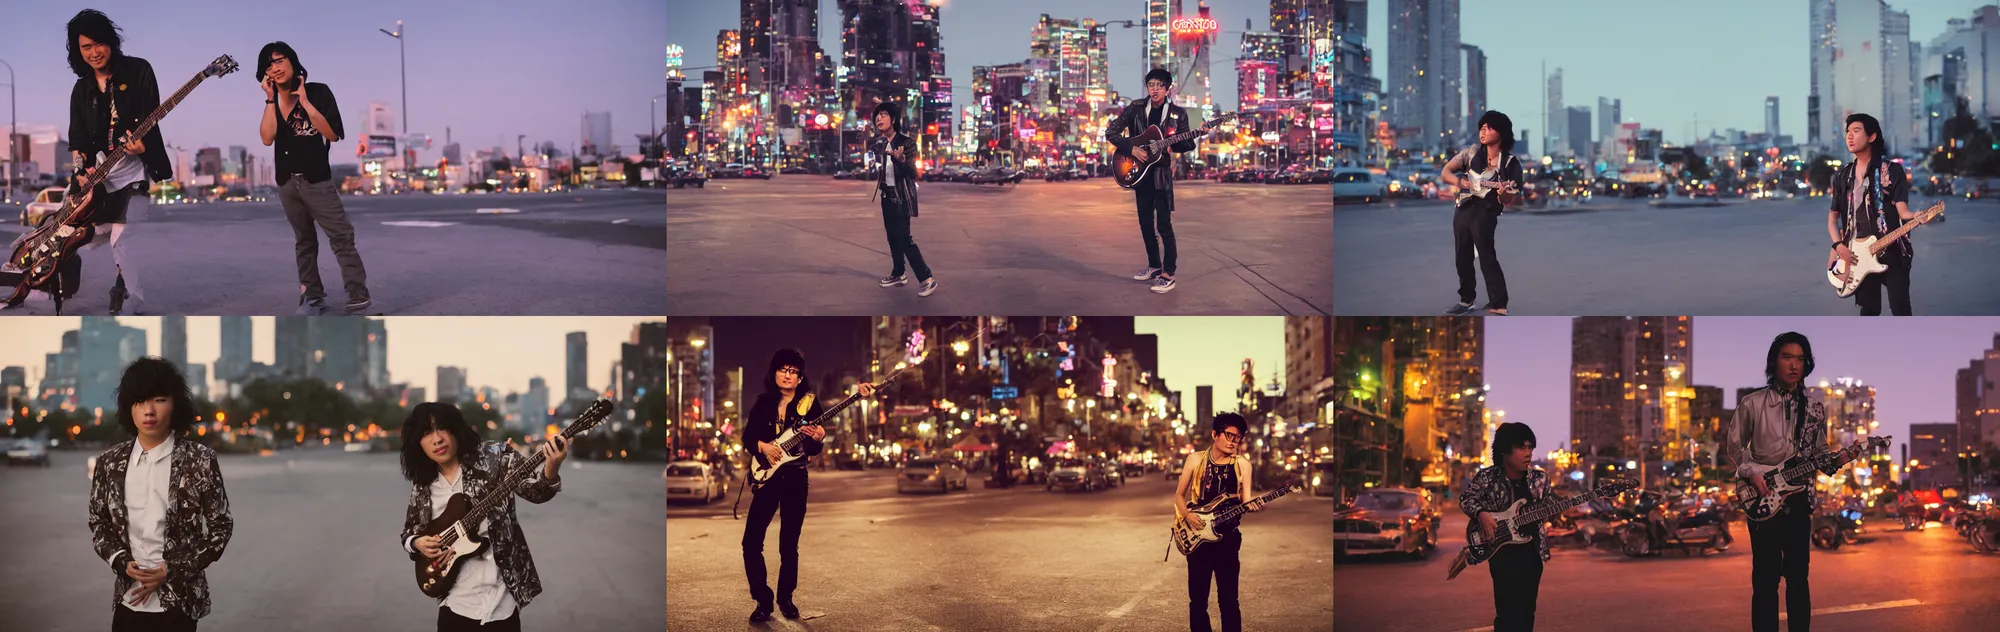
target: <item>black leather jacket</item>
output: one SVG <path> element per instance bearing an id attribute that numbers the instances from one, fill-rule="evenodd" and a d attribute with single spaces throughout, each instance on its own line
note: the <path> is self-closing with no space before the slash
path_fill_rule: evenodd
<path id="1" fill-rule="evenodd" d="M 883 160 L 883 164 L 895 168 L 895 182 L 893 187 L 885 186 L 878 175 L 876 181 L 884 196 L 903 201 L 915 201 L 916 195 L 918 148 L 916 142 L 908 135 L 899 132 L 884 143 L 879 140 L 870 147 Z M 897 159 L 886 152 L 901 149 L 903 158 Z"/>
<path id="2" fill-rule="evenodd" d="M 1132 143 L 1129 136 L 1143 133 L 1148 125 L 1146 117 L 1147 99 L 1140 99 L 1129 104 L 1117 118 L 1112 119 L 1106 128 L 1104 139 L 1120 149 L 1127 149 Z M 1171 127 L 1176 133 L 1194 128 L 1194 123 L 1184 109 L 1169 100 L 1166 104 L 1166 114 L 1162 117 L 1160 125 L 1163 134 Z M 1141 183 L 1141 187 L 1149 185 L 1156 190 L 1169 191 L 1173 190 L 1173 158 L 1167 158 L 1154 168 Z M 1197 136 L 1169 146 L 1172 152 L 1185 153 L 1196 149 L 1200 140 Z"/>
<path id="3" fill-rule="evenodd" d="M 112 61 L 112 78 L 107 84 L 110 100 L 104 98 L 107 93 L 99 90 L 94 76 L 77 79 L 70 100 L 70 119 L 68 138 L 71 150 L 83 153 L 85 158 L 79 169 L 94 166 L 97 153 L 110 151 L 107 124 L 120 136 L 136 128 L 140 121 L 151 114 L 160 104 L 159 90 L 151 65 L 141 57 L 122 56 Z M 171 180 L 173 173 L 159 125 L 155 125 L 142 139 L 146 152 L 139 156 L 145 167 L 147 179 L 156 182 Z M 118 121 L 109 121 L 111 101 L 117 102 Z"/>

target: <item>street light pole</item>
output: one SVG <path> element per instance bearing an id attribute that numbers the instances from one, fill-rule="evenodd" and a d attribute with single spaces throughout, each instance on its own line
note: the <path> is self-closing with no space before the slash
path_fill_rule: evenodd
<path id="1" fill-rule="evenodd" d="M 18 133 L 16 118 L 17 110 L 15 103 L 15 85 L 14 70 L 10 64 L 0 59 L 0 65 L 6 65 L 9 74 L 10 114 L 8 134 L 5 140 L 6 150 L 6 168 L 5 172 L 6 182 L 5 188 L 0 190 L 0 200 L 11 201 L 11 195 L 14 189 L 12 177 L 14 172 L 14 157 L 13 136 Z"/>
<path id="2" fill-rule="evenodd" d="M 402 131 L 406 137 L 408 133 L 407 80 L 406 59 L 404 52 L 404 24 L 402 20 L 397 20 L 398 29 L 393 33 L 385 29 L 378 30 L 398 40 L 399 48 L 399 64 L 401 75 L 402 103 Z"/>

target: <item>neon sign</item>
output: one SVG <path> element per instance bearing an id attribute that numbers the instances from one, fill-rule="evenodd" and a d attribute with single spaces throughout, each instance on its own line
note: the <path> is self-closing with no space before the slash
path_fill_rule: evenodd
<path id="1" fill-rule="evenodd" d="M 1103 369 L 1102 376 L 1102 386 L 1101 395 L 1105 397 L 1109 397 L 1113 396 L 1117 382 L 1113 369 L 1117 364 L 1117 360 L 1107 353 L 1103 359 L 1102 364 Z"/>
<path id="2" fill-rule="evenodd" d="M 1177 18 L 1171 21 L 1170 26 L 1174 33 L 1184 35 L 1208 33 L 1219 30 L 1219 23 L 1212 18 L 1197 17 L 1193 18 Z"/>
<path id="3" fill-rule="evenodd" d="M 681 67 L 683 64 L 683 57 L 684 49 L 678 45 L 668 45 L 665 50 L 666 52 L 666 65 L 669 67 Z"/>

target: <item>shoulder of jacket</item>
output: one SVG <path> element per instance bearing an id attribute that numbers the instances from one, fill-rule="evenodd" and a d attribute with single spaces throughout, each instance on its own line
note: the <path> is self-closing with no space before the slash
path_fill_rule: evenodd
<path id="1" fill-rule="evenodd" d="M 110 460 L 121 459 L 128 457 L 132 448 L 132 441 L 126 440 L 110 447 L 100 453 L 98 457 L 99 462 L 106 462 Z"/>
<path id="2" fill-rule="evenodd" d="M 180 437 L 175 440 L 183 443 L 188 449 L 190 456 L 199 459 L 214 459 L 216 455 L 215 451 L 208 446 L 198 443 L 187 437 Z"/>
<path id="3" fill-rule="evenodd" d="M 1770 396 L 1771 390 L 1768 386 L 1756 388 L 1743 394 L 1738 398 L 1739 408 L 1741 410 L 1743 402 L 1760 401 Z"/>

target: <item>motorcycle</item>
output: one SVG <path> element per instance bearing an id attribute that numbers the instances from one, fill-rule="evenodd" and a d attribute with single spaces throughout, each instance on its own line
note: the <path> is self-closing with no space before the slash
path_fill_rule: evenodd
<path id="1" fill-rule="evenodd" d="M 1840 546 L 1857 542 L 1857 538 L 1863 529 L 1861 511 L 1852 509 L 1842 509 L 1836 512 L 1825 513 L 1815 516 L 1812 525 L 1811 540 L 1814 546 L 1829 550 L 1837 550 Z"/>
<path id="2" fill-rule="evenodd" d="M 1643 496 L 1639 507 L 1633 518 L 1623 521 L 1616 528 L 1622 552 L 1631 557 L 1658 555 L 1667 549 L 1679 549 L 1686 554 L 1705 553 L 1710 549 L 1723 553 L 1734 543 L 1722 510 L 1713 507 L 1669 512 L 1655 499 L 1649 499 Z"/>

